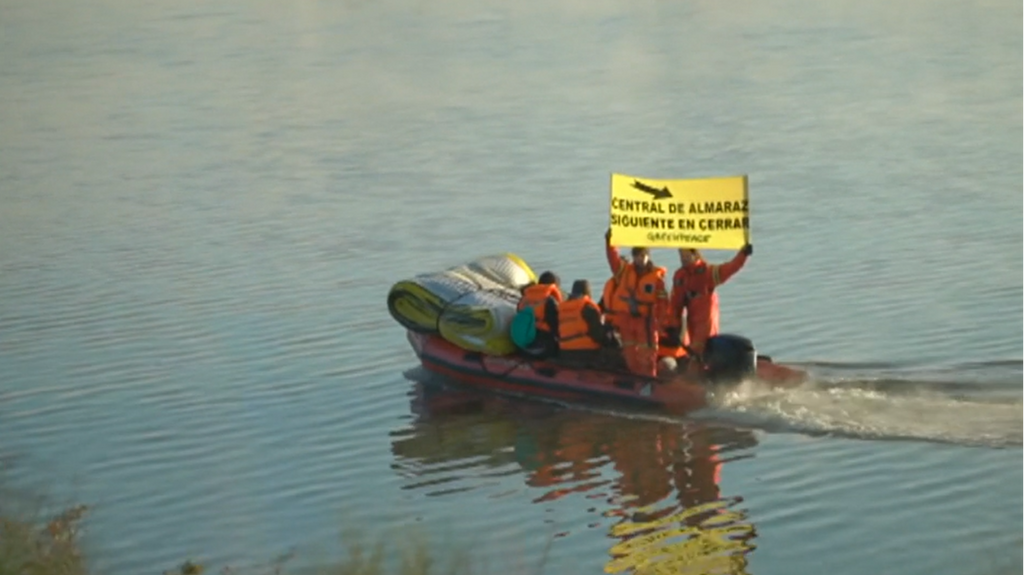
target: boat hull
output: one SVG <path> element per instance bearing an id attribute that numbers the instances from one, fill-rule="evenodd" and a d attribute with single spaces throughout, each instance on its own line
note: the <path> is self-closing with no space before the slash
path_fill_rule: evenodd
<path id="1" fill-rule="evenodd" d="M 679 413 L 696 410 L 706 406 L 708 388 L 701 382 L 679 375 L 667 379 L 646 377 L 633 374 L 569 367 L 520 355 L 496 356 L 461 349 L 436 334 L 426 334 L 407 331 L 407 337 L 425 369 L 466 385 L 518 396 L 538 397 L 573 403 L 592 403 L 662 410 Z M 797 386 L 807 376 L 803 372 L 759 358 L 756 378 L 772 386 Z"/>

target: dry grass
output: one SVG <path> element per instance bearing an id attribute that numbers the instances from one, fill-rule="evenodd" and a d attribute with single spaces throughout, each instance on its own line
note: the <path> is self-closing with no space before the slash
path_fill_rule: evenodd
<path id="1" fill-rule="evenodd" d="M 505 568 L 494 571 L 475 566 L 466 553 L 459 551 L 445 553 L 443 558 L 424 541 L 415 541 L 407 544 L 393 554 L 382 542 L 369 546 L 356 542 L 346 545 L 346 555 L 344 559 L 329 566 L 288 568 L 286 564 L 294 556 L 290 554 L 276 560 L 262 568 L 235 569 L 231 567 L 221 568 L 220 575 L 436 575 L 477 575 L 485 573 L 497 573 L 512 575 L 543 575 L 543 561 L 539 562 L 536 570 L 510 569 Z M 203 565 L 188 560 L 175 570 L 166 572 L 163 575 L 195 575 L 206 572 Z"/>
<path id="2" fill-rule="evenodd" d="M 406 543 L 391 551 L 383 542 L 368 547 L 356 537 L 347 537 L 346 558 L 328 566 L 287 568 L 294 554 L 288 553 L 261 567 L 241 569 L 226 567 L 211 572 L 202 563 L 189 560 L 169 571 L 163 571 L 164 575 L 198 575 L 206 573 L 218 573 L 222 575 L 472 575 L 483 573 L 542 575 L 549 545 L 545 548 L 539 561 L 530 567 L 521 563 L 511 568 L 507 566 L 494 571 L 474 565 L 466 553 L 460 551 L 444 552 L 441 560 L 437 551 L 422 538 L 410 537 L 395 539 Z M 0 575 L 90 575 L 80 540 L 80 525 L 86 515 L 87 507 L 82 505 L 69 508 L 57 515 L 49 517 L 23 515 L 11 517 L 6 509 L 0 515 Z M 978 571 L 979 575 L 998 575 L 1020 572 L 1015 560 L 996 563 L 994 555 L 992 564 Z"/>
<path id="3" fill-rule="evenodd" d="M 471 575 L 494 572 L 475 567 L 466 553 L 457 550 L 440 553 L 420 537 L 392 538 L 405 543 L 393 549 L 380 542 L 369 547 L 357 537 L 349 536 L 344 559 L 328 566 L 291 568 L 288 564 L 295 555 L 290 553 L 280 557 L 261 567 L 240 569 L 225 566 L 212 571 L 200 561 L 188 560 L 170 570 L 163 571 L 163 575 L 198 575 L 206 573 L 218 573 L 222 575 L 365 575 Z M 80 536 L 80 526 L 88 510 L 87 506 L 73 506 L 55 516 L 47 517 L 12 512 L 8 509 L 0 509 L 0 575 L 90 575 Z M 499 569 L 496 573 L 527 574 L 542 574 L 543 558 L 534 569 Z M 162 572 L 154 568 L 153 574 Z"/>
<path id="4" fill-rule="evenodd" d="M 79 524 L 87 509 L 84 505 L 67 509 L 57 516 L 42 520 L 32 517 L 12 517 L 0 516 L 0 575 L 87 575 L 87 570 L 79 539 Z"/>

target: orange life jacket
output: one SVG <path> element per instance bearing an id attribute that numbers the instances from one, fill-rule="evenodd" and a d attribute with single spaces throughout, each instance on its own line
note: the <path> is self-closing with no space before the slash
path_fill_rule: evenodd
<path id="1" fill-rule="evenodd" d="M 663 279 L 666 273 L 666 268 L 652 266 L 649 270 L 638 275 L 633 263 L 624 263 L 620 268 L 614 279 L 615 284 L 608 311 L 610 316 L 627 316 L 646 317 L 654 313 L 654 308 L 659 298 L 668 300 L 663 287 L 659 288 L 658 284 L 663 284 Z"/>
<path id="2" fill-rule="evenodd" d="M 523 296 L 520 300 L 517 306 L 518 311 L 530 307 L 534 310 L 536 330 L 550 331 L 551 329 L 545 321 L 545 303 L 548 297 L 554 297 L 557 302 L 562 303 L 562 295 L 557 285 L 553 284 L 534 284 L 527 287 L 523 290 Z"/>
<path id="3" fill-rule="evenodd" d="M 657 358 L 667 357 L 680 358 L 687 356 L 687 350 L 682 346 L 670 346 L 666 345 L 664 339 L 659 338 L 659 345 L 657 349 Z"/>
<path id="4" fill-rule="evenodd" d="M 589 327 L 583 316 L 583 310 L 588 307 L 600 314 L 600 310 L 588 295 L 574 299 L 570 299 L 559 304 L 558 308 L 559 336 L 559 346 L 561 350 L 583 350 L 600 349 L 600 343 L 596 341 L 590 336 Z"/>

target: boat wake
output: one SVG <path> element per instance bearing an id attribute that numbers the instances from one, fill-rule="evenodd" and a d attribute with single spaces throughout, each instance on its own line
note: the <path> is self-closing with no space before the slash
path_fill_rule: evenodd
<path id="1" fill-rule="evenodd" d="M 522 398 L 555 407 L 625 418 L 680 423 L 695 421 L 711 425 L 762 431 L 876 440 L 910 440 L 998 448 L 1024 446 L 1024 405 L 1022 401 L 1022 361 L 1007 361 L 939 367 L 915 367 L 874 364 L 794 364 L 812 373 L 812 378 L 797 388 L 773 389 L 761 383 L 749 382 L 709 394 L 709 407 L 681 416 L 629 409 L 568 403 L 552 399 Z M 428 381 L 431 375 L 419 369 L 418 375 L 406 374 L 410 379 Z"/>
<path id="2" fill-rule="evenodd" d="M 956 365 L 932 368 L 871 365 L 808 364 L 803 366 L 815 376 L 798 388 L 773 390 L 751 382 L 712 395 L 711 407 L 697 414 L 699 418 L 756 428 L 771 432 L 791 432 L 873 439 L 918 440 L 993 447 L 1021 446 L 1024 423 L 1021 395 L 1021 361 Z"/>

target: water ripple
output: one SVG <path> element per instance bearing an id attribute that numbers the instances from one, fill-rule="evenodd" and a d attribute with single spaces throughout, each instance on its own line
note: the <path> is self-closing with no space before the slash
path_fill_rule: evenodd
<path id="1" fill-rule="evenodd" d="M 341 512 L 368 534 L 418 518 L 442 525 L 488 558 L 534 557 L 550 543 L 550 572 L 894 572 L 939 575 L 974 572 L 977 548 L 1015 544 L 1021 436 L 1021 278 L 1013 264 L 1020 238 L 1020 99 L 1019 4 L 982 7 L 964 1 L 894 8 L 886 3 L 687 4 L 517 3 L 499 7 L 433 3 L 410 11 L 406 3 L 228 3 L 213 11 L 197 4 L 122 3 L 69 13 L 45 2 L 4 6 L 0 28 L 0 191 L 0 456 L 26 456 L 25 483 L 72 480 L 71 494 L 96 507 L 90 527 L 110 574 L 162 571 L 189 557 L 253 563 L 297 545 L 335 544 Z M 723 329 L 746 334 L 778 361 L 801 360 L 816 374 L 812 384 L 785 395 L 746 388 L 686 420 L 430 393 L 402 378 L 417 360 L 384 305 L 394 281 L 509 249 L 536 267 L 601 285 L 608 273 L 601 246 L 609 169 L 651 174 L 750 173 L 755 256 L 721 291 Z M 676 255 L 655 250 L 655 261 L 672 266 Z"/>
<path id="2" fill-rule="evenodd" d="M 583 497 L 602 504 L 592 509 L 594 527 L 604 524 L 602 518 L 619 517 L 609 534 L 623 543 L 610 544 L 608 569 L 618 572 L 626 568 L 658 564 L 670 569 L 686 564 L 695 569 L 721 562 L 743 561 L 736 557 L 753 549 L 728 542 L 745 530 L 750 537 L 754 531 L 708 507 L 721 504 L 721 510 L 732 504 L 719 499 L 718 468 L 743 458 L 743 451 L 756 442 L 750 436 L 727 429 L 698 428 L 662 422 L 616 420 L 613 416 L 575 412 L 495 399 L 464 392 L 450 392 L 417 386 L 416 404 L 420 416 L 413 427 L 392 433 L 393 448 L 404 489 L 422 491 L 426 497 L 450 496 L 473 490 L 492 490 L 490 498 L 510 492 L 507 481 L 491 482 L 492 469 L 517 465 L 535 504 L 551 504 Z M 723 543 L 716 551 L 708 551 L 709 540 Z M 513 480 L 512 470 L 496 474 Z"/>

